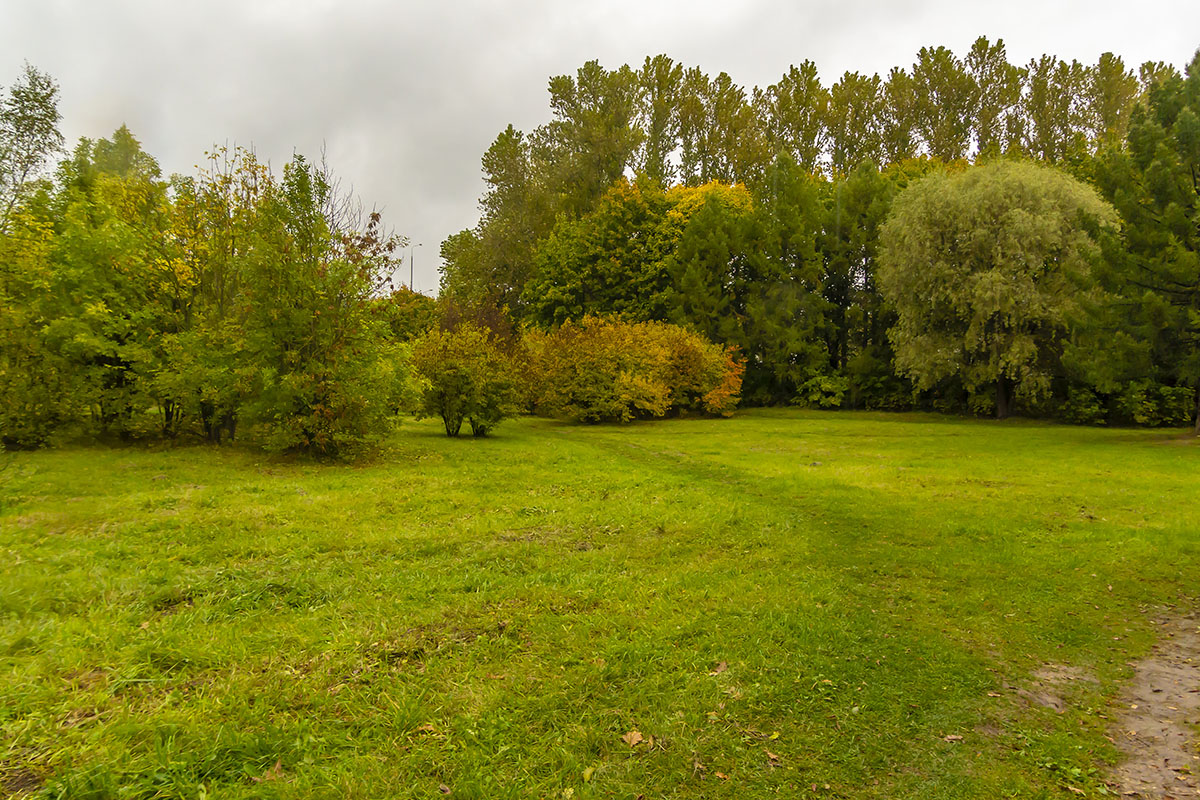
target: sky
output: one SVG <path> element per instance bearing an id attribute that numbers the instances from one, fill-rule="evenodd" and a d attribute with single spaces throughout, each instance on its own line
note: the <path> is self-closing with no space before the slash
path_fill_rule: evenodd
<path id="1" fill-rule="evenodd" d="M 723 70 L 744 87 L 771 85 L 793 64 L 812 59 L 827 86 L 847 70 L 885 75 L 893 66 L 911 66 L 920 47 L 946 45 L 962 57 L 980 34 L 1005 41 L 1010 61 L 1021 64 L 1045 53 L 1090 64 L 1109 50 L 1134 67 L 1149 59 L 1184 66 L 1200 46 L 1199 0 L 1130 2 L 1034 0 L 987 2 L 928 0 L 844 0 L 776 1 L 554 0 L 404 0 L 0 0 L 0 86 L 16 80 L 24 60 L 51 74 L 61 86 L 62 131 L 67 139 L 106 137 L 125 123 L 167 173 L 191 174 L 213 144 L 249 145 L 278 169 L 296 152 L 318 159 L 323 147 L 334 172 L 411 244 L 415 289 L 436 293 L 441 240 L 478 221 L 478 200 L 484 189 L 479 160 L 496 135 L 510 123 L 525 132 L 549 120 L 547 80 L 597 58 L 608 69 L 661 53 L 714 76 Z"/>

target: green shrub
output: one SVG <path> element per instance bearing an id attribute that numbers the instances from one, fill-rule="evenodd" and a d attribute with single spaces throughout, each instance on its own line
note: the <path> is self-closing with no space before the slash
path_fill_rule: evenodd
<path id="1" fill-rule="evenodd" d="M 1106 416 L 1105 408 L 1094 391 L 1084 387 L 1073 386 L 1068 389 L 1066 401 L 1058 408 L 1058 416 L 1065 421 L 1077 424 L 1088 425 L 1104 424 Z"/>
<path id="2" fill-rule="evenodd" d="M 413 350 L 414 364 L 422 382 L 418 411 L 419 415 L 441 417 L 447 436 L 457 436 L 464 421 L 469 424 L 474 436 L 483 436 L 495 428 L 501 421 L 518 413 L 520 396 L 514 374 L 511 358 L 503 352 L 490 331 L 472 323 L 464 323 L 452 332 L 434 328 L 415 342 Z"/>
<path id="3" fill-rule="evenodd" d="M 1115 410 L 1119 420 L 1147 427 L 1171 427 L 1187 425 L 1191 421 L 1194 408 L 1193 390 L 1188 387 L 1177 387 L 1162 385 L 1149 380 L 1130 383 L 1118 394 L 1115 401 Z"/>
<path id="4" fill-rule="evenodd" d="M 822 374 L 814 377 L 805 382 L 799 389 L 795 404 L 802 407 L 819 408 L 837 408 L 841 406 L 845 395 L 849 388 L 849 382 L 846 376 Z"/>
<path id="5" fill-rule="evenodd" d="M 10 329 L 0 331 L 0 448 L 11 450 L 34 449 L 46 445 L 68 420 L 75 416 L 71 401 L 73 390 L 62 361 L 26 337 Z M 6 336 L 5 332 L 19 335 Z M 0 328 L 9 328 L 1 323 Z"/>

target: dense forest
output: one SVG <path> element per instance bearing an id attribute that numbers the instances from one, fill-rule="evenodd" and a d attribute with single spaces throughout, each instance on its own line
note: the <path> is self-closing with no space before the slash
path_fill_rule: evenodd
<path id="1" fill-rule="evenodd" d="M 167 177 L 128 129 L 63 150 L 54 80 L 30 66 L 0 97 L 0 439 L 6 448 L 35 447 L 77 433 L 128 438 L 194 433 L 216 442 L 249 428 L 267 448 L 331 453 L 378 438 L 402 410 L 441 416 L 453 435 L 465 420 L 480 435 L 508 415 L 529 409 L 591 421 L 680 413 L 727 413 L 735 403 L 1051 416 L 1078 423 L 1184 425 L 1196 419 L 1200 393 L 1200 53 L 1183 73 L 1163 62 L 1132 69 L 1108 53 L 1091 66 L 1044 56 L 1020 67 L 1009 62 L 1003 42 L 980 38 L 962 59 L 944 47 L 921 49 L 914 64 L 879 76 L 847 73 L 829 86 L 807 60 L 769 87 L 749 89 L 659 56 L 610 71 L 594 61 L 549 82 L 551 121 L 527 134 L 507 127 L 482 157 L 486 184 L 479 224 L 443 242 L 444 276 L 437 302 L 391 284 L 404 240 L 347 194 L 323 161 L 296 156 L 277 173 L 244 148 L 215 148 L 195 175 Z"/>
<path id="2" fill-rule="evenodd" d="M 883 409 L 922 408 L 1003 416 L 1012 411 L 1085 423 L 1183 425 L 1195 417 L 1200 394 L 1200 59 L 1181 74 L 1172 65 L 1150 62 L 1133 69 L 1108 52 L 1091 65 L 1044 56 L 1022 66 L 1009 62 L 1003 42 L 980 37 L 963 58 L 943 47 L 924 48 L 910 67 L 895 67 L 884 77 L 848 72 L 828 86 L 809 60 L 791 68 L 774 85 L 750 89 L 661 55 L 610 71 L 595 62 L 549 81 L 551 120 L 531 132 L 504 129 L 482 158 L 486 187 L 479 224 L 444 241 L 442 296 L 499 305 L 528 326 L 554 326 L 589 313 L 675 322 L 737 347 L 747 360 L 744 402 Z M 918 182 L 928 185 L 923 198 L 900 199 Z"/>

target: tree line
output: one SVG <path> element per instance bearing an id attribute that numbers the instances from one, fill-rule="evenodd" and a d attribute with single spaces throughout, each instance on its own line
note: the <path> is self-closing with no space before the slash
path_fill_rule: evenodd
<path id="1" fill-rule="evenodd" d="M 50 77 L 27 65 L 0 105 L 0 440 L 6 448 L 36 447 L 62 434 L 79 433 L 128 439 L 193 431 L 214 442 L 232 438 L 247 423 L 269 449 L 332 453 L 376 437 L 415 389 L 407 351 L 392 332 L 395 319 L 407 316 L 404 299 L 387 296 L 396 250 L 404 240 L 386 230 L 378 214 L 364 212 L 325 165 L 297 155 L 276 172 L 245 148 L 215 148 L 195 175 L 163 177 L 159 166 L 124 125 L 108 139 L 81 139 L 64 158 L 57 106 L 58 87 Z"/>
<path id="2" fill-rule="evenodd" d="M 407 412 L 441 417 L 450 436 L 466 422 L 478 437 L 507 417 L 528 410 L 592 421 L 683 413 L 728 414 L 738 402 L 742 367 L 731 351 L 671 324 L 637 324 L 595 316 L 547 334 L 517 329 L 499 310 L 482 304 L 442 303 L 392 284 L 404 238 L 387 229 L 378 213 L 365 211 L 325 164 L 296 155 L 277 172 L 246 148 L 215 147 L 194 175 L 163 176 L 158 164 L 124 125 L 109 138 L 82 139 L 64 155 L 57 108 L 58 87 L 48 76 L 29 66 L 0 102 L 0 443 L 6 449 L 32 448 L 72 435 L 131 439 L 196 435 L 215 443 L 246 433 L 269 450 L 338 455 L 379 440 Z"/>
<path id="3" fill-rule="evenodd" d="M 0 444 L 31 448 L 74 433 L 125 438 L 195 434 L 215 442 L 248 432 L 268 448 L 333 454 L 379 439 L 404 411 L 440 417 L 453 435 L 465 424 L 478 436 L 523 410 L 598 422 L 677 413 L 726 414 L 739 403 L 1055 416 L 1080 423 L 1186 425 L 1200 402 L 1200 54 L 1183 73 L 1158 62 L 1131 71 L 1108 53 L 1090 67 L 1043 57 L 1022 68 L 1006 62 L 1003 43 L 980 39 L 961 61 L 944 48 L 924 48 L 911 69 L 894 69 L 885 80 L 848 73 L 826 89 L 808 61 L 766 89 L 745 90 L 660 56 L 612 71 L 593 63 L 550 81 L 552 120 L 528 135 L 506 128 L 485 154 L 480 223 L 445 240 L 442 292 L 437 302 L 391 283 L 404 240 L 347 194 L 326 164 L 297 156 L 276 171 L 243 148 L 213 148 L 194 175 L 165 175 L 128 129 L 63 150 L 54 80 L 30 66 L 0 97 Z"/>
<path id="4" fill-rule="evenodd" d="M 1003 42 L 980 37 L 962 59 L 944 47 L 923 48 L 910 68 L 896 67 L 885 77 L 848 72 L 827 86 L 808 60 L 765 88 L 744 89 L 723 73 L 714 78 L 661 56 L 608 71 L 595 62 L 549 81 L 551 120 L 527 134 L 508 126 L 483 155 L 484 192 L 479 223 L 443 242 L 443 296 L 504 307 L 520 323 L 552 327 L 588 314 L 617 313 L 631 320 L 665 320 L 690 327 L 745 354 L 746 402 L 1054 415 L 1074 421 L 1178 425 L 1193 419 L 1200 401 L 1200 267 L 1197 263 L 1200 177 L 1200 64 L 1194 59 L 1184 73 L 1159 61 L 1131 69 L 1109 52 L 1090 65 L 1043 56 L 1023 65 L 1009 63 Z M 984 204 L 1012 226 L 998 230 L 968 205 L 936 208 L 943 225 L 930 236 L 966 236 L 982 229 L 1010 238 L 1046 233 L 1018 216 L 1046 212 L 1039 195 L 1073 198 L 1053 211 L 1063 219 L 1058 241 L 1004 269 L 1000 250 L 987 263 L 958 251 L 901 253 L 901 236 L 884 237 L 888 220 L 909 187 L 928 182 L 952 193 L 999 192 L 1002 202 Z M 975 271 L 940 270 L 940 280 L 982 284 L 1003 301 L 975 307 L 976 324 L 957 341 L 931 331 L 956 329 L 944 316 L 967 318 L 963 297 L 947 299 L 942 316 L 906 314 L 903 271 L 928 275 L 951 256 Z M 1012 161 L 1038 166 L 1017 176 L 950 179 Z M 1052 293 L 1035 286 L 1038 271 L 1063 279 Z M 935 338 L 941 348 L 937 371 L 924 368 Z M 925 283 L 921 301 L 949 288 Z M 965 336 L 992 349 L 985 360 Z M 898 263 L 887 283 L 889 251 Z M 1083 190 L 1062 187 L 1060 174 Z"/>

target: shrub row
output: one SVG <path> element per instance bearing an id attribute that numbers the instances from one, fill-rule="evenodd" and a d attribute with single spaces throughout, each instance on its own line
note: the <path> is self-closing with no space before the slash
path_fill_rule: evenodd
<path id="1" fill-rule="evenodd" d="M 507 338 L 469 321 L 450 330 L 434 329 L 414 343 L 414 363 L 422 381 L 420 414 L 442 418 L 447 435 L 456 436 L 465 420 L 475 436 L 484 435 L 503 419 L 525 409 L 588 423 L 618 422 L 691 413 L 728 416 L 739 402 L 744 365 L 732 348 L 715 345 L 695 332 L 664 322 L 629 323 L 614 317 L 588 316 L 578 323 L 569 321 L 550 333 L 534 329 Z"/>

